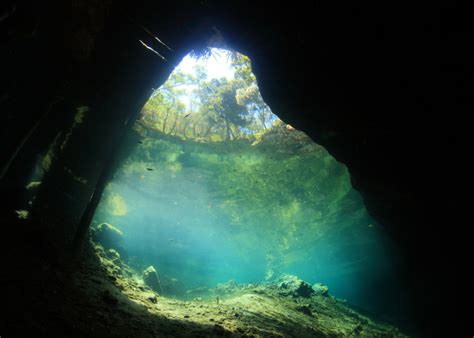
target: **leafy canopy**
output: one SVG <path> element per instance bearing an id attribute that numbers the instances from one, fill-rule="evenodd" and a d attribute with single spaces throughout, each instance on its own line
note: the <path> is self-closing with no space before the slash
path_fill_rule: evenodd
<path id="1" fill-rule="evenodd" d="M 230 64 L 234 71 L 234 78 L 213 78 L 209 79 L 207 71 L 202 65 L 195 65 L 193 73 L 186 73 L 179 69 L 174 71 L 164 85 L 155 91 L 143 108 L 139 124 L 145 134 L 149 131 L 204 142 L 228 141 L 240 139 L 247 139 L 254 140 L 256 136 L 272 127 L 278 119 L 272 113 L 261 97 L 255 78 L 251 71 L 250 58 L 235 52 L 229 52 Z"/>

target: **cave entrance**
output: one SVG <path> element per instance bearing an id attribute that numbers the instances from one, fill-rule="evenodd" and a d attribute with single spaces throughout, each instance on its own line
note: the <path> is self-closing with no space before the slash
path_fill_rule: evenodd
<path id="1" fill-rule="evenodd" d="M 327 293 L 326 284 L 332 294 L 364 308 L 378 310 L 392 306 L 396 300 L 380 297 L 380 287 L 395 289 L 395 277 L 383 229 L 367 214 L 360 196 L 352 187 L 347 169 L 301 131 L 296 130 L 273 114 L 262 98 L 248 57 L 233 51 L 211 48 L 198 55 L 187 55 L 164 84 L 151 95 L 121 150 L 121 163 L 105 191 L 92 223 L 92 238 L 104 247 L 103 256 L 126 262 L 138 281 L 156 275 L 158 279 L 150 282 L 157 292 L 169 296 L 190 299 L 229 292 L 238 284 L 275 283 L 298 277 L 320 292 Z"/>

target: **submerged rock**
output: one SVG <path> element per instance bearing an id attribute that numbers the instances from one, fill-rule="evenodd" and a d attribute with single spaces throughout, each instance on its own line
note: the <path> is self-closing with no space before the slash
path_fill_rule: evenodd
<path id="1" fill-rule="evenodd" d="M 102 245 L 105 250 L 113 250 L 119 254 L 119 259 L 120 259 L 126 262 L 128 261 L 128 252 L 123 247 L 123 232 L 112 225 L 108 223 L 102 223 L 91 228 L 91 239 L 96 243 Z M 112 259 L 114 257 L 109 257 Z"/>
<path id="2" fill-rule="evenodd" d="M 161 294 L 162 292 L 162 287 L 156 271 L 154 267 L 153 266 L 149 266 L 148 268 L 144 270 L 142 276 L 144 283 L 148 286 L 153 290 Z"/>
<path id="3" fill-rule="evenodd" d="M 323 296 L 329 296 L 328 290 L 329 292 L 329 290 L 327 286 L 321 283 L 317 283 L 312 286 L 312 287 L 315 293 L 315 294 Z"/>
<path id="4" fill-rule="evenodd" d="M 358 336 L 377 337 L 406 337 L 392 326 L 372 320 L 350 308 L 335 298 L 329 297 L 312 297 L 304 298 L 293 296 L 311 287 L 295 276 L 286 275 L 274 283 L 256 284 L 238 284 L 233 281 L 221 284 L 218 289 L 226 295 L 219 296 L 216 289 L 200 288 L 189 291 L 187 299 L 194 292 L 202 292 L 204 297 L 186 301 L 161 297 L 142 285 L 134 277 L 115 273 L 113 269 L 116 266 L 108 256 L 114 254 L 110 250 L 106 251 L 101 247 L 97 247 L 97 252 L 108 276 L 115 276 L 119 283 L 113 283 L 121 290 L 121 294 L 107 283 L 110 279 L 104 278 L 97 281 L 90 277 L 85 279 L 88 283 L 93 284 L 93 288 L 102 290 L 99 294 L 103 304 L 101 311 L 109 311 L 114 317 L 122 314 L 136 313 L 128 307 L 130 302 L 121 301 L 122 294 L 145 306 L 153 316 L 138 316 L 132 319 L 129 314 L 123 320 L 133 319 L 136 324 L 133 328 L 135 334 L 138 326 L 169 327 L 169 332 L 160 331 L 154 332 L 154 336 L 168 336 L 180 332 L 188 332 L 194 336 L 247 336 L 348 337 Z M 166 276 L 161 284 L 154 266 L 149 266 L 143 273 L 143 279 L 148 286 L 157 292 L 165 285 Z M 193 331 L 197 323 L 202 324 L 202 331 Z M 193 320 L 191 326 L 185 326 L 189 317 Z M 123 263 L 123 270 L 128 269 L 127 264 Z M 90 285 L 87 289 L 77 288 L 81 290 L 90 290 Z"/>
<path id="5" fill-rule="evenodd" d="M 308 298 L 312 296 L 315 292 L 311 286 L 307 283 L 295 276 L 291 275 L 286 275 L 286 274 L 279 278 L 279 282 L 278 287 L 281 293 L 285 295 L 290 295 L 294 297 L 299 297 Z"/>
<path id="6" fill-rule="evenodd" d="M 120 255 L 117 251 L 113 249 L 108 249 L 106 253 L 109 258 L 115 263 L 120 263 Z"/>
<path id="7" fill-rule="evenodd" d="M 123 240 L 123 233 L 118 229 L 112 225 L 107 223 L 102 223 L 93 228 L 91 232 L 92 239 L 97 242 L 98 242 L 106 249 L 116 249 L 121 247 Z"/>

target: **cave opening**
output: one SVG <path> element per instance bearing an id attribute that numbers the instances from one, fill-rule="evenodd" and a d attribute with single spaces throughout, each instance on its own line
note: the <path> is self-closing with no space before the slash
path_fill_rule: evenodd
<path id="1" fill-rule="evenodd" d="M 405 301 L 397 273 L 397 254 L 384 228 L 368 215 L 360 195 L 352 186 L 347 168 L 306 135 L 279 119 L 263 101 L 249 58 L 233 50 L 213 48 L 188 54 L 161 87 L 153 91 L 134 126 L 128 133 L 120 149 L 120 162 L 114 175 L 107 185 L 92 222 L 91 237 L 102 261 L 121 266 L 124 275 L 164 297 L 193 301 L 232 299 L 256 288 L 276 286 L 280 293 L 295 297 L 294 292 L 307 292 L 337 299 L 382 320 L 404 326 L 408 320 Z"/>
<path id="2" fill-rule="evenodd" d="M 374 330 L 372 316 L 363 317 L 363 311 L 350 312 L 347 303 L 396 318 L 411 317 L 395 306 L 404 295 L 409 299 L 413 326 L 403 332 L 422 337 L 452 336 L 466 326 L 459 309 L 466 303 L 462 286 L 467 279 L 464 261 L 468 245 L 462 245 L 469 208 L 463 208 L 469 158 L 467 125 L 462 118 L 472 113 L 472 12 L 460 6 L 390 5 L 290 2 L 273 7 L 264 2 L 220 1 L 126 2 L 98 1 L 69 1 L 59 4 L 6 2 L 0 9 L 5 65 L 1 80 L 2 144 L 0 148 L 1 230 L 3 307 L 8 309 L 0 320 L 1 336 L 194 336 L 234 335 L 239 336 L 404 336 L 395 330 Z M 266 280 L 267 260 L 254 261 L 256 283 L 244 283 L 234 277 L 233 289 L 252 284 L 240 299 L 206 302 L 175 300 L 164 287 L 155 292 L 142 283 L 143 269 L 153 266 L 158 277 L 188 281 L 157 260 L 134 264 L 134 252 L 123 250 L 135 223 L 123 221 L 134 213 L 132 195 L 111 195 L 122 167 L 140 147 L 149 148 L 156 139 L 127 136 L 124 148 L 117 146 L 147 100 L 189 51 L 204 46 L 219 31 L 229 45 L 250 57 L 262 95 L 275 114 L 325 148 L 338 161 L 348 167 L 352 187 L 361 195 L 368 213 L 377 221 L 358 226 L 335 221 L 323 237 L 297 252 L 293 241 L 283 242 L 293 229 L 310 229 L 303 217 L 290 222 L 272 250 L 285 253 L 267 264 L 277 270 L 284 257 L 312 259 L 305 269 L 303 260 L 283 267 L 282 272 L 300 278 L 312 286 L 319 282 L 328 287 L 330 297 L 284 297 L 288 284 Z M 110 229 L 108 236 L 123 242 L 114 249 L 90 245 L 87 231 L 104 185 L 115 173 L 100 207 L 114 202 L 117 215 L 100 219 L 98 210 L 91 234 L 97 242 L 101 227 Z M 385 256 L 372 251 L 365 270 L 357 270 L 362 264 L 349 264 L 363 240 L 375 237 Z M 271 234 L 283 230 L 274 216 L 261 220 L 256 216 L 246 223 L 262 231 L 272 220 Z M 194 140 L 192 124 L 185 129 L 187 140 L 175 138 L 176 148 L 205 143 Z M 235 145 L 242 143 L 222 128 L 217 137 Z M 298 201 L 306 199 L 307 190 L 295 188 L 287 194 Z M 211 290 L 227 281 L 210 278 L 202 285 Z M 271 312 L 256 311 L 255 297 L 263 305 L 274 305 Z M 166 246 L 181 245 L 179 236 L 168 236 Z M 248 268 L 232 255 L 234 272 Z M 210 241 L 216 251 L 227 239 L 223 236 Z M 264 251 L 266 238 L 262 235 L 254 254 Z M 139 175 L 156 174 L 157 168 L 149 165 Z M 173 205 L 164 212 L 187 213 Z M 117 148 L 121 150 L 117 172 L 114 161 Z M 237 226 L 228 235 L 237 238 L 242 229 Z M 352 232 L 361 235 L 343 247 Z M 228 152 L 214 152 L 215 158 L 232 156 Z M 311 214 L 300 203 L 296 213 Z M 187 164 L 185 155 L 179 155 L 176 162 Z M 278 209 L 282 214 L 291 204 L 281 204 Z M 155 236 L 139 242 L 144 248 Z M 215 254 L 203 268 L 216 263 Z M 308 176 L 315 166 L 308 160 Z M 339 215 L 336 202 L 331 216 Z M 157 219 L 150 219 L 149 226 L 155 228 Z M 381 269 L 372 268 L 379 257 Z M 175 125 L 172 119 L 167 125 L 167 132 Z M 275 168 L 287 166 L 282 159 Z M 182 275 L 191 270 L 182 265 Z M 199 288 L 187 284 L 186 291 Z M 140 182 L 130 181 L 139 190 Z M 251 147 L 256 153 L 261 143 Z M 197 313 L 209 313 L 205 319 Z"/>

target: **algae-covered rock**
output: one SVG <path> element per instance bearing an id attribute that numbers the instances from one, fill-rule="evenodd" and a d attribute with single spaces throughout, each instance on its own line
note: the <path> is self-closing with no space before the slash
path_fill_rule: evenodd
<path id="1" fill-rule="evenodd" d="M 312 287 L 315 293 L 315 294 L 323 296 L 329 296 L 328 290 L 329 291 L 328 287 L 326 285 L 319 283 L 317 283 L 312 286 Z"/>
<path id="2" fill-rule="evenodd" d="M 112 225 L 108 223 L 102 223 L 98 225 L 93 227 L 92 227 L 90 232 L 91 238 L 95 243 L 100 244 L 104 248 L 108 255 L 110 254 L 107 250 L 114 250 L 119 255 L 119 259 L 126 263 L 128 260 L 128 252 L 124 249 L 123 244 L 123 235 L 122 231 Z M 109 257 L 112 259 L 114 257 Z"/>
<path id="3" fill-rule="evenodd" d="M 148 286 L 153 290 L 157 292 L 162 293 L 162 289 L 160 281 L 158 277 L 158 275 L 154 267 L 150 266 L 144 270 L 142 276 L 144 283 Z"/>
<path id="4" fill-rule="evenodd" d="M 294 297 L 300 297 L 307 298 L 311 297 L 314 293 L 314 291 L 310 285 L 297 277 L 292 275 L 286 275 L 286 274 L 279 278 L 279 282 L 278 286 L 282 294 L 286 295 L 290 295 Z"/>
<path id="5" fill-rule="evenodd" d="M 120 260 L 120 254 L 114 249 L 108 249 L 106 253 L 109 258 L 114 262 L 119 262 Z"/>
<path id="6" fill-rule="evenodd" d="M 100 243 L 105 249 L 116 249 L 121 247 L 123 240 L 123 233 L 118 229 L 112 225 L 107 223 L 101 223 L 92 229 L 91 234 L 93 240 Z"/>

